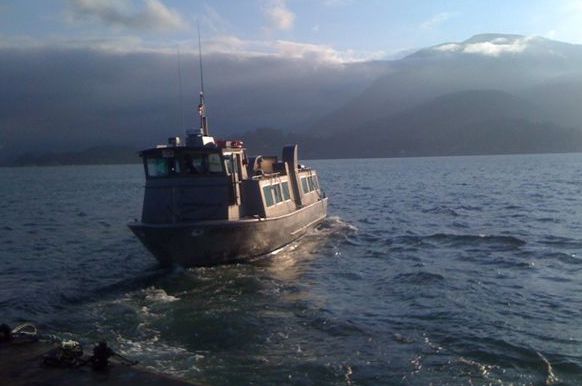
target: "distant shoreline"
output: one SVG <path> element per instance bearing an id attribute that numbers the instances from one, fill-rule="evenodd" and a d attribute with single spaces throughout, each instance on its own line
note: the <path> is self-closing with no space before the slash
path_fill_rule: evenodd
<path id="1" fill-rule="evenodd" d="M 414 159 L 437 158 L 479 157 L 510 156 L 542 155 L 577 154 L 582 154 L 582 152 L 572 151 L 565 151 L 563 152 L 531 152 L 509 153 L 496 153 L 474 154 L 454 154 L 432 155 L 422 155 L 372 156 L 368 157 L 362 156 L 327 158 L 309 157 L 301 158 L 302 162 L 316 161 L 351 160 L 387 159 Z M 16 168 L 39 167 L 56 167 L 79 166 L 102 166 L 125 165 L 141 165 L 141 160 L 138 158 L 134 161 L 104 162 L 90 162 L 68 163 L 33 163 L 27 164 L 7 162 L 0 164 L 0 168 Z"/>

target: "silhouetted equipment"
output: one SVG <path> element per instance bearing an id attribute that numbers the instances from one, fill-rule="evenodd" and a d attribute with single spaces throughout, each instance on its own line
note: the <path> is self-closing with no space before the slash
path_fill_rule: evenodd
<path id="1" fill-rule="evenodd" d="M 94 347 L 92 356 L 85 356 L 80 342 L 73 340 L 62 340 L 50 335 L 39 335 L 36 327 L 30 323 L 24 323 L 12 329 L 6 324 L 0 324 L 0 384 L 15 386 L 50 386 L 54 385 L 65 386 L 95 386 L 99 385 L 118 386 L 183 386 L 194 384 L 133 366 L 138 362 L 127 359 L 110 348 L 105 341 L 101 341 Z"/>
<path id="2" fill-rule="evenodd" d="M 90 359 L 92 366 L 94 370 L 101 371 L 105 369 L 109 366 L 109 358 L 115 354 L 113 350 L 109 347 L 105 341 L 101 341 L 94 347 L 93 351 L 93 355 Z"/>
<path id="3" fill-rule="evenodd" d="M 69 368 L 79 367 L 87 363 L 83 359 L 83 348 L 79 342 L 72 340 L 61 341 L 59 346 L 50 351 L 43 356 L 43 362 L 46 366 Z"/>
<path id="4" fill-rule="evenodd" d="M 11 333 L 12 331 L 10 327 L 6 324 L 1 324 L 0 327 L 0 342 L 8 342 L 12 339 L 12 335 Z"/>

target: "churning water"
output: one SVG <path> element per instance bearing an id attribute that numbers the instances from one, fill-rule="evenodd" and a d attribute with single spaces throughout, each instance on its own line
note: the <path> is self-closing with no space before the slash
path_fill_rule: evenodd
<path id="1" fill-rule="evenodd" d="M 294 244 L 250 264 L 194 269 L 161 269 L 124 225 L 140 214 L 144 180 L 140 166 L 91 166 L 0 169 L 0 322 L 35 321 L 44 331 L 90 343 L 103 337 L 119 351 L 149 367 L 187 379 L 215 385 L 353 385 L 582 384 L 582 154 L 513 156 L 313 161 L 330 200 L 330 216 L 322 226 Z"/>

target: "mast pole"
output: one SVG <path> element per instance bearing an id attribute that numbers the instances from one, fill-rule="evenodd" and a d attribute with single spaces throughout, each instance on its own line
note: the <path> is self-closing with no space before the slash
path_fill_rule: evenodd
<path id="1" fill-rule="evenodd" d="M 197 23 L 198 39 L 199 58 L 200 76 L 200 84 L 201 88 L 200 95 L 200 102 L 198 107 L 198 111 L 200 116 L 200 127 L 202 135 L 207 136 L 209 135 L 208 124 L 206 113 L 206 108 L 204 96 L 204 80 L 203 71 L 202 52 L 200 30 L 200 26 L 199 22 Z"/>
<path id="2" fill-rule="evenodd" d="M 178 70 L 179 93 L 179 97 L 180 109 L 179 108 L 180 113 L 180 117 L 181 129 L 183 130 L 185 129 L 184 120 L 184 112 L 183 99 L 184 101 L 183 95 L 182 76 L 181 57 L 180 48 L 178 44 L 177 48 Z"/>

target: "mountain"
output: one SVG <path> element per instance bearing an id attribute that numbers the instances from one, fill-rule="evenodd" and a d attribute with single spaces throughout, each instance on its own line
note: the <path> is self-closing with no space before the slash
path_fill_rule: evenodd
<path id="1" fill-rule="evenodd" d="M 582 79 L 576 76 L 566 76 L 546 81 L 524 89 L 518 92 L 519 95 L 540 106 L 544 106 L 546 113 L 545 119 L 551 121 L 567 126 L 582 128 L 582 110 L 581 106 L 582 100 Z"/>
<path id="2" fill-rule="evenodd" d="M 439 96 L 466 90 L 499 90 L 519 96 L 546 107 L 551 118 L 557 125 L 582 127 L 582 117 L 574 101 L 579 99 L 553 103 L 543 95 L 576 95 L 582 91 L 582 46 L 517 35 L 484 34 L 475 36 L 461 43 L 447 43 L 420 50 L 398 61 L 391 63 L 389 72 L 379 78 L 358 96 L 330 114 L 324 116 L 310 127 L 310 131 L 326 135 L 352 127 L 363 121 L 371 121 L 412 108 Z"/>
<path id="3" fill-rule="evenodd" d="M 190 53 L 181 55 L 183 98 L 180 94 L 177 58 L 175 54 L 162 52 L 113 52 L 99 49 L 50 47 L 5 47 L 0 45 L 0 160 L 7 157 L 13 159 L 25 153 L 69 152 L 91 147 L 111 145 L 138 148 L 162 142 L 168 137 L 183 134 L 184 129 L 196 124 L 199 86 L 198 58 Z M 321 62 L 317 60 L 268 56 L 243 56 L 212 54 L 204 57 L 206 94 L 211 132 L 218 137 L 259 127 L 277 127 L 287 130 L 308 125 L 323 113 L 328 113 L 357 95 L 384 71 L 385 63 L 375 62 L 344 64 Z"/>
<path id="4" fill-rule="evenodd" d="M 205 58 L 208 89 L 206 93 L 212 135 L 227 137 L 239 132 L 253 148 L 262 153 L 277 151 L 283 143 L 298 142 L 308 157 L 318 158 L 414 155 L 436 155 L 580 151 L 582 125 L 582 46 L 536 37 L 501 34 L 480 34 L 460 42 L 448 42 L 421 49 L 399 60 L 344 64 L 326 62 L 316 58 L 240 57 L 218 54 Z M 84 162 L 96 154 L 74 155 L 75 151 L 98 146 L 134 149 L 161 143 L 169 136 L 179 135 L 195 121 L 197 73 L 184 67 L 184 98 L 179 98 L 175 56 L 162 53 L 115 53 L 81 49 L 50 50 L 45 47 L 26 49 L 0 47 L 0 160 L 39 163 Z M 194 62 L 194 56 L 184 55 L 184 63 Z"/>
<path id="5" fill-rule="evenodd" d="M 518 153 L 582 151 L 582 130 L 562 127 L 544 120 L 545 114 L 543 109 L 526 100 L 501 91 L 491 90 L 473 90 L 444 95 L 405 111 L 364 123 L 339 133 L 333 137 L 337 139 L 335 145 L 354 156 L 358 154 L 368 154 L 372 156 L 405 156 Z M 355 140 L 342 144 L 340 138 L 345 138 L 356 133 Z"/>
<path id="6" fill-rule="evenodd" d="M 361 154 L 374 156 L 471 154 L 582 151 L 582 110 L 578 107 L 582 98 L 582 46 L 558 42 L 542 38 L 516 35 L 480 34 L 458 43 L 445 43 L 420 50 L 400 60 L 390 63 L 389 71 L 379 78 L 358 96 L 330 114 L 323 116 L 308 129 L 350 156 Z"/>

